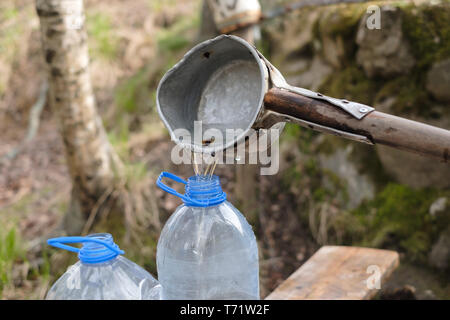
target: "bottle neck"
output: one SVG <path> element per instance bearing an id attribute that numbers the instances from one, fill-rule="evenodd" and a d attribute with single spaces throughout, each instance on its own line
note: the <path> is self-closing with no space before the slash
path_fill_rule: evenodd
<path id="1" fill-rule="evenodd" d="M 206 176 L 196 175 L 188 178 L 187 183 L 185 189 L 185 196 L 190 199 L 194 200 L 197 204 L 186 201 L 185 200 L 185 204 L 189 206 L 199 206 L 198 202 L 204 203 L 203 207 L 207 207 L 217 205 L 225 201 L 226 197 L 222 189 L 219 177 L 214 175 L 210 177 L 211 176 Z"/>
<path id="2" fill-rule="evenodd" d="M 79 253 L 79 258 L 82 263 L 87 264 L 97 264 L 106 262 L 111 260 L 117 257 L 118 253 L 103 245 L 99 243 L 91 242 L 85 242 L 82 246 Z M 111 246 L 117 246 L 114 242 L 112 235 L 108 233 L 97 233 L 86 236 L 89 238 L 100 240 L 107 244 Z"/>
<path id="3" fill-rule="evenodd" d="M 190 177 L 187 181 L 169 172 L 162 172 L 158 178 L 156 184 L 163 190 L 182 199 L 186 206 L 199 207 L 209 207 L 221 204 L 226 200 L 227 196 L 222 190 L 218 176 L 196 176 Z M 163 183 L 163 178 L 169 179 L 175 182 L 185 184 L 185 194 L 180 194 L 179 192 Z"/>

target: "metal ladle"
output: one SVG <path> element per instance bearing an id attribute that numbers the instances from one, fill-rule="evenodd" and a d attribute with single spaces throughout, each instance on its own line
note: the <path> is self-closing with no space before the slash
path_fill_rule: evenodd
<path id="1" fill-rule="evenodd" d="M 355 102 L 330 97 L 306 89 L 290 86 L 278 70 L 260 53 L 251 45 L 241 38 L 228 35 L 222 35 L 201 43 L 192 49 L 172 68 L 164 75 L 157 89 L 157 106 L 159 114 L 170 133 L 173 141 L 196 152 L 218 152 L 245 142 L 253 129 L 283 128 L 285 122 L 292 122 L 319 131 L 329 133 L 368 144 L 380 144 L 437 158 L 445 162 L 450 162 L 450 131 L 376 111 L 372 107 Z M 206 145 L 200 142 L 181 140 L 176 131 L 181 128 L 186 130 L 194 137 L 194 121 L 203 121 L 204 126 L 218 129 L 225 136 L 226 129 L 240 129 L 241 134 L 237 135 L 230 141 L 213 142 Z"/>

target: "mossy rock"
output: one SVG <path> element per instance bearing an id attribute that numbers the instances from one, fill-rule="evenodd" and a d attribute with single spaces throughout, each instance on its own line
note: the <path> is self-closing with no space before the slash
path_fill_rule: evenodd
<path id="1" fill-rule="evenodd" d="M 377 93 L 373 103 L 376 106 L 382 105 L 385 100 L 394 97 L 395 101 L 389 106 L 388 110 L 379 110 L 400 115 L 413 115 L 422 117 L 425 119 L 439 119 L 442 115 L 434 108 L 435 104 L 431 99 L 425 88 L 424 78 L 413 75 L 405 75 L 386 82 Z"/>
<path id="2" fill-rule="evenodd" d="M 323 35 L 335 37 L 335 36 L 350 37 L 355 34 L 356 28 L 361 18 L 366 11 L 368 5 L 364 4 L 353 4 L 347 5 L 343 4 L 343 5 L 334 6 L 322 9 L 322 14 L 317 27 L 318 34 Z"/>
<path id="3" fill-rule="evenodd" d="M 370 105 L 374 102 L 375 95 L 380 85 L 379 81 L 374 81 L 368 78 L 367 77 L 362 69 L 355 65 L 352 65 L 331 75 L 325 83 L 321 86 L 320 91 L 324 94 L 338 98 L 343 98 L 360 102 L 366 104 Z"/>
<path id="4" fill-rule="evenodd" d="M 390 183 L 376 196 L 374 200 L 365 203 L 351 213 L 353 214 L 366 229 L 366 233 L 361 240 L 360 244 L 376 247 L 396 249 L 406 254 L 407 259 L 417 262 L 426 263 L 428 254 L 437 237 L 449 222 L 445 214 L 438 217 L 434 217 L 429 213 L 429 209 L 432 203 L 438 198 L 444 195 L 449 196 L 449 192 L 440 191 L 435 189 L 427 188 L 416 190 L 406 186 L 398 184 Z"/>
<path id="5" fill-rule="evenodd" d="M 411 49 L 413 54 L 417 60 L 417 65 L 420 71 L 424 71 L 430 67 L 433 62 L 442 60 L 446 58 L 450 57 L 450 2 L 444 1 L 435 5 L 428 3 L 417 6 L 412 5 L 401 8 L 404 14 L 403 19 L 403 31 L 408 40 L 412 44 Z"/>

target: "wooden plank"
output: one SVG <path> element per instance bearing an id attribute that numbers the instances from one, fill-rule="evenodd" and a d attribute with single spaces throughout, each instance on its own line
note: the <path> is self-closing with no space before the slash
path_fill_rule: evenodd
<path id="1" fill-rule="evenodd" d="M 378 289 L 374 287 L 376 276 L 380 275 L 380 282 L 381 286 L 389 277 L 399 264 L 399 256 L 397 252 L 393 251 L 368 248 L 336 246 L 324 246 L 319 250 L 303 265 L 265 299 L 270 300 L 337 300 L 341 299 L 346 300 L 357 300 L 370 299 L 377 293 Z"/>

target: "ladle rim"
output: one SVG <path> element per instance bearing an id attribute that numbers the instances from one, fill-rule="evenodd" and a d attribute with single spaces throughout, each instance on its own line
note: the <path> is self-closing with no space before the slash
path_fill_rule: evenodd
<path id="1" fill-rule="evenodd" d="M 268 83 L 269 75 L 266 64 L 265 64 L 256 48 L 243 39 L 239 37 L 231 35 L 222 35 L 205 41 L 198 44 L 188 51 L 182 58 L 182 59 L 166 72 L 159 83 L 156 94 L 156 101 L 158 114 L 166 127 L 169 131 L 172 140 L 178 145 L 191 151 L 201 153 L 208 153 L 210 154 L 220 152 L 243 142 L 248 135 L 259 116 L 263 107 L 264 96 L 268 89 Z M 160 101 L 159 102 L 161 88 L 167 79 L 183 65 L 188 58 L 197 52 L 205 51 L 203 49 L 212 45 L 212 44 L 226 39 L 230 39 L 237 42 L 247 48 L 254 58 L 259 68 L 260 72 L 261 90 L 257 110 L 253 115 L 246 129 L 232 141 L 225 141 L 222 147 L 217 145 L 199 146 L 194 143 L 187 143 L 178 139 L 174 132 L 176 128 L 173 128 L 167 120 L 162 111 Z"/>

